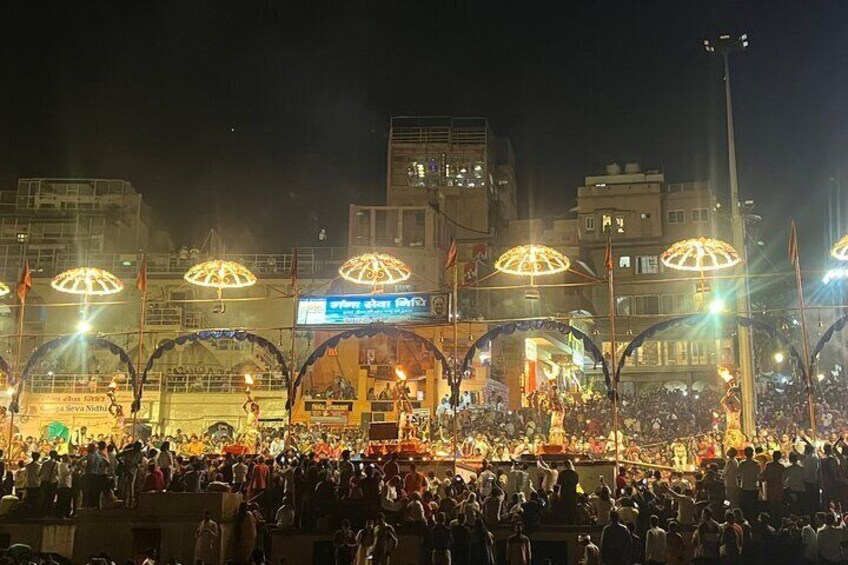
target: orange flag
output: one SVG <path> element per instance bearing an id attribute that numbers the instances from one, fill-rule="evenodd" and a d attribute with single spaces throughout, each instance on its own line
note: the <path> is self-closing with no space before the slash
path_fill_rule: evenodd
<path id="1" fill-rule="evenodd" d="M 32 283 L 31 270 L 27 259 L 25 261 L 24 267 L 16 287 L 16 292 L 18 297 L 21 302 L 25 301 L 27 295 L 32 287 Z"/>
<path id="2" fill-rule="evenodd" d="M 146 257 L 142 255 L 142 258 L 137 275 L 136 281 L 136 285 L 137 289 L 143 293 L 145 293 L 147 289 L 147 270 Z"/>

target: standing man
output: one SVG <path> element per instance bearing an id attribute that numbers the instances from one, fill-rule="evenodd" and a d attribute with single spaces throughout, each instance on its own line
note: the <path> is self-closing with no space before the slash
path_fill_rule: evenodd
<path id="1" fill-rule="evenodd" d="M 803 476 L 805 485 L 807 512 L 809 514 L 813 514 L 821 509 L 820 488 L 821 473 L 820 470 L 820 461 L 813 445 L 807 442 L 804 449 Z"/>
<path id="2" fill-rule="evenodd" d="M 774 451 L 772 457 L 772 461 L 766 464 L 765 468 L 761 474 L 760 479 L 765 485 L 765 499 L 768 510 L 772 518 L 779 520 L 782 519 L 784 506 L 784 482 L 783 484 L 784 466 L 780 461 L 782 457 L 781 451 Z"/>
<path id="3" fill-rule="evenodd" d="M 601 560 L 604 565 L 629 565 L 632 553 L 631 549 L 632 539 L 628 528 L 621 523 L 619 515 L 615 509 L 610 512 L 610 522 L 604 528 L 602 532 L 600 548 Z"/>
<path id="4" fill-rule="evenodd" d="M 747 520 L 752 521 L 756 518 L 758 501 L 760 468 L 758 463 L 754 459 L 754 450 L 751 446 L 747 446 L 744 451 L 745 458 L 739 465 L 740 487 L 740 495 L 739 506 Z"/>
<path id="5" fill-rule="evenodd" d="M 55 515 L 60 518 L 66 518 L 70 517 L 72 510 L 72 486 L 73 476 L 68 454 L 63 454 L 60 459 L 58 470 L 57 505 L 56 503 Z"/>
<path id="6" fill-rule="evenodd" d="M 730 447 L 727 452 L 725 465 L 722 473 L 722 477 L 724 482 L 726 496 L 730 503 L 731 508 L 735 508 L 739 506 L 739 496 L 738 473 L 739 462 L 737 461 L 738 453 L 735 447 Z"/>
<path id="7" fill-rule="evenodd" d="M 435 516 L 435 523 L 430 532 L 431 558 L 431 565 L 451 565 L 451 545 L 452 541 L 451 530 L 446 524 L 446 516 L 444 512 L 438 512 Z"/>
<path id="8" fill-rule="evenodd" d="M 37 511 L 41 485 L 40 478 L 40 453 L 36 451 L 31 454 L 32 460 L 25 467 L 25 492 L 24 501 L 26 508 L 33 516 Z"/>
<path id="9" fill-rule="evenodd" d="M 98 508 L 101 494 L 106 488 L 108 481 L 109 462 L 100 452 L 99 453 L 96 444 L 92 443 L 87 446 L 87 455 L 82 461 L 83 471 L 84 469 L 82 507 L 85 508 Z"/>
<path id="10" fill-rule="evenodd" d="M 507 539 L 506 565 L 530 565 L 532 560 L 532 551 L 530 538 L 523 534 L 523 527 L 520 522 L 514 526 L 515 533 Z"/>
<path id="11" fill-rule="evenodd" d="M 662 565 L 666 563 L 666 532 L 659 525 L 659 519 L 657 515 L 653 515 L 649 518 L 650 526 L 646 534 L 645 558 L 647 565 Z"/>
<path id="12" fill-rule="evenodd" d="M 40 514 L 44 516 L 51 516 L 53 513 L 55 499 L 58 487 L 59 475 L 59 468 L 58 455 L 57 451 L 53 450 L 49 452 L 49 458 L 43 463 L 39 471 L 41 500 L 40 509 Z"/>

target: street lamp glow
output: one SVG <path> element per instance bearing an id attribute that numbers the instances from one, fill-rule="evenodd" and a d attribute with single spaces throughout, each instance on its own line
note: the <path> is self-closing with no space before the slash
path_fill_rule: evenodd
<path id="1" fill-rule="evenodd" d="M 823 284 L 829 284 L 830 282 L 844 279 L 848 279 L 848 268 L 833 268 L 828 270 L 823 278 Z"/>
<path id="2" fill-rule="evenodd" d="M 80 334 L 86 334 L 92 330 L 92 326 L 88 321 L 83 319 L 79 321 L 76 327 L 76 331 Z"/>
<path id="3" fill-rule="evenodd" d="M 709 308 L 709 312 L 712 314 L 719 314 L 724 311 L 725 305 L 724 301 L 720 298 L 716 298 L 711 301 Z"/>
<path id="4" fill-rule="evenodd" d="M 779 364 L 783 362 L 785 359 L 784 353 L 780 352 L 776 352 L 773 357 L 775 362 Z"/>

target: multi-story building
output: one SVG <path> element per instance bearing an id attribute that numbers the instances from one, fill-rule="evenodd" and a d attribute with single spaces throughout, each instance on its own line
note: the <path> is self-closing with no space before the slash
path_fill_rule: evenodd
<path id="1" fill-rule="evenodd" d="M 674 241 L 700 236 L 719 237 L 722 227 L 717 211 L 720 206 L 708 182 L 668 183 L 660 171 L 642 171 L 638 164 L 628 163 L 622 170 L 618 164 L 609 165 L 603 174 L 587 176 L 584 185 L 578 188 L 577 203 L 580 243 L 584 255 L 602 276 L 608 231 L 612 241 L 616 298 L 618 359 L 624 346 L 632 337 L 651 325 L 670 318 L 703 311 L 712 298 L 722 295 L 722 289 L 708 278 L 702 281 L 692 274 L 665 269 L 659 257 Z M 670 386 L 700 387 L 717 382 L 716 365 L 733 362 L 733 342 L 719 330 L 709 331 L 686 328 L 667 332 L 647 341 L 627 362 L 621 373 L 624 391 L 644 383 L 664 383 Z M 587 286 L 589 299 L 601 319 L 609 312 L 609 293 L 605 285 Z M 604 321 L 597 325 L 606 355 L 611 349 L 608 324 Z"/>

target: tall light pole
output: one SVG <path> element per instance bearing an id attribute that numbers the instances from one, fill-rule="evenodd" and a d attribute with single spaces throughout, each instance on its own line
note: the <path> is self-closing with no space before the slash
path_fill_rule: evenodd
<path id="1" fill-rule="evenodd" d="M 722 35 L 715 39 L 704 40 L 705 49 L 709 53 L 721 56 L 723 60 L 726 104 L 730 197 L 732 239 L 734 247 L 742 254 L 743 260 L 737 268 L 742 277 L 742 284 L 737 286 L 737 315 L 750 316 L 750 301 L 747 272 L 748 262 L 744 220 L 739 195 L 730 76 L 729 57 L 730 53 L 745 50 L 748 46 L 747 33 L 738 36 Z M 749 437 L 754 433 L 756 425 L 756 398 L 753 362 L 753 347 L 750 328 L 739 324 L 738 331 L 738 343 L 740 376 L 742 399 L 742 416 L 743 430 Z"/>

